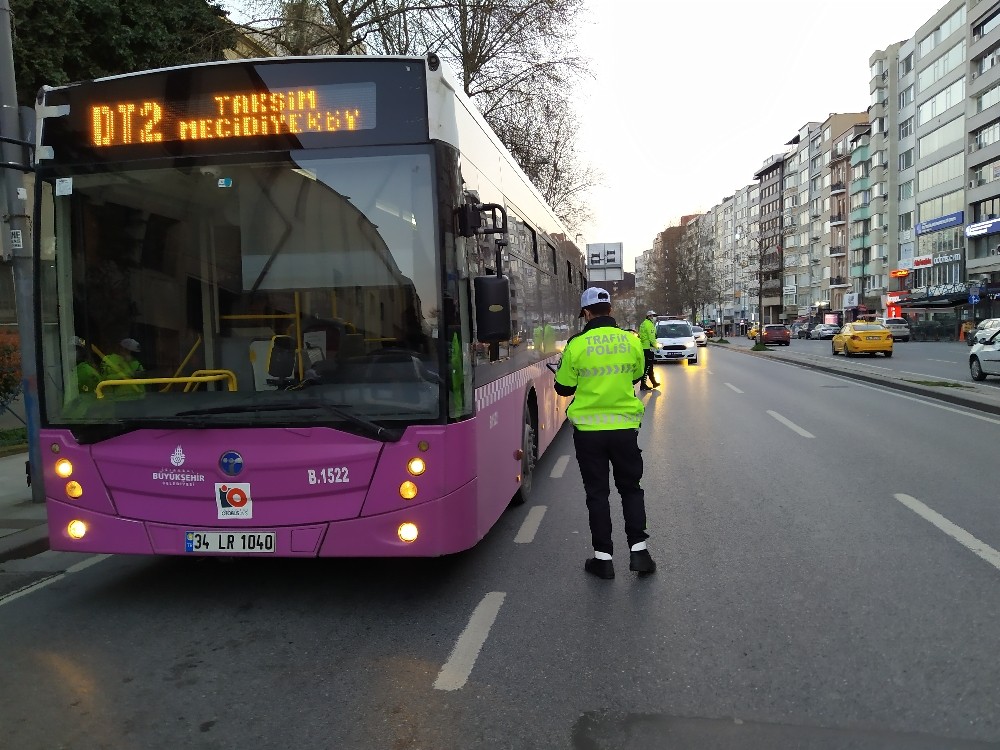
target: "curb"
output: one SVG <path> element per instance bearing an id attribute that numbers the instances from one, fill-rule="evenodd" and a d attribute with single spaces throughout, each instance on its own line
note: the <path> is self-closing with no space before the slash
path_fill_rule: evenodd
<path id="1" fill-rule="evenodd" d="M 0 563 L 11 560 L 31 557 L 49 549 L 48 528 L 46 521 L 41 524 L 0 538 Z"/>
<path id="2" fill-rule="evenodd" d="M 807 360 L 772 358 L 771 361 L 837 375 L 851 379 L 883 386 L 892 389 L 923 396 L 979 411 L 1000 415 L 1000 390 L 996 395 L 986 394 L 987 398 L 994 399 L 996 403 L 967 396 L 961 392 L 965 388 L 948 388 L 947 391 L 959 391 L 954 393 L 893 378 L 876 374 L 850 370 Z M 770 352 L 759 352 L 723 344 L 715 344 L 727 350 L 757 357 L 767 357 Z"/>

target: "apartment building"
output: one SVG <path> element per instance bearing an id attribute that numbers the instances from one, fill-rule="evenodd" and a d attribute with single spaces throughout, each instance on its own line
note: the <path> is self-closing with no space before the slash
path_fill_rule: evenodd
<path id="1" fill-rule="evenodd" d="M 758 183 L 760 209 L 757 230 L 750 239 L 748 250 L 750 269 L 755 278 L 754 286 L 759 299 L 757 313 L 763 317 L 759 322 L 768 323 L 778 322 L 783 312 L 782 295 L 784 237 L 783 216 L 783 191 L 787 153 L 771 155 L 754 175 Z"/>
<path id="2" fill-rule="evenodd" d="M 968 98 L 966 102 L 968 193 L 967 222 L 964 233 L 966 244 L 966 272 L 972 298 L 978 298 L 972 311 L 974 317 L 1000 317 L 1000 105 L 1000 63 L 1000 1 L 975 3 L 968 11 L 968 26 L 970 33 Z"/>

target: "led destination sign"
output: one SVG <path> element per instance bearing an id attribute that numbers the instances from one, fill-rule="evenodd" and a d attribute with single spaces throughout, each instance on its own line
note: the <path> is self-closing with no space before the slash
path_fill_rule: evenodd
<path id="1" fill-rule="evenodd" d="M 254 91 L 222 90 L 178 101 L 150 98 L 87 103 L 90 143 L 96 147 L 152 144 L 176 141 L 198 141 L 312 133 L 330 133 L 373 129 L 376 125 L 376 87 L 374 83 L 349 83 L 277 90 L 258 90 Z"/>

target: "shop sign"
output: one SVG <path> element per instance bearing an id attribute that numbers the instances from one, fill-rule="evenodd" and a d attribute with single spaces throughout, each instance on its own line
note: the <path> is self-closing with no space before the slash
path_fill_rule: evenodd
<path id="1" fill-rule="evenodd" d="M 933 257 L 930 255 L 924 255 L 913 258 L 913 268 L 920 268 L 931 267 L 933 264 Z"/>
<path id="2" fill-rule="evenodd" d="M 796 294 L 797 286 L 783 286 L 783 294 L 788 295 L 792 295 Z"/>
<path id="3" fill-rule="evenodd" d="M 1000 233 L 1000 218 L 968 225 L 965 229 L 965 234 L 967 238 L 982 236 L 991 234 Z"/>
<path id="4" fill-rule="evenodd" d="M 957 212 L 923 222 L 918 223 L 914 228 L 917 235 L 939 231 L 960 225 L 964 223 L 964 211 Z"/>
<path id="5" fill-rule="evenodd" d="M 965 282 L 958 282 L 950 284 L 932 286 L 928 288 L 928 295 L 932 297 L 954 294 L 966 294 L 968 290 Z"/>
<path id="6" fill-rule="evenodd" d="M 885 296 L 885 301 L 886 305 L 893 304 L 897 304 L 898 302 L 907 300 L 910 296 L 909 292 L 903 291 L 896 292 L 888 292 Z"/>
<path id="7" fill-rule="evenodd" d="M 937 256 L 933 257 L 933 264 L 936 265 L 953 262 L 960 262 L 962 258 L 961 254 L 952 254 Z"/>
<path id="8" fill-rule="evenodd" d="M 922 287 L 917 287 L 910 290 L 910 298 L 911 300 L 919 298 L 923 298 L 927 296 L 927 286 L 920 286 Z"/>
<path id="9" fill-rule="evenodd" d="M 854 307 L 858 306 L 858 293 L 852 293 L 844 294 L 844 301 L 843 303 L 845 308 Z"/>

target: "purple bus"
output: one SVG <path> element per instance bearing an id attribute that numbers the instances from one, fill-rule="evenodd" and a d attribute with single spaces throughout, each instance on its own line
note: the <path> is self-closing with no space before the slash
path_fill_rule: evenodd
<path id="1" fill-rule="evenodd" d="M 534 466 L 563 423 L 566 403 L 552 391 L 550 365 L 575 331 L 586 268 L 582 253 L 436 56 L 424 58 L 340 56 L 211 63 L 144 72 L 43 90 L 39 96 L 34 221 L 41 458 L 52 549 L 84 552 L 189 555 L 361 556 L 437 556 L 467 549 L 483 538 L 509 504 L 528 499 Z"/>

